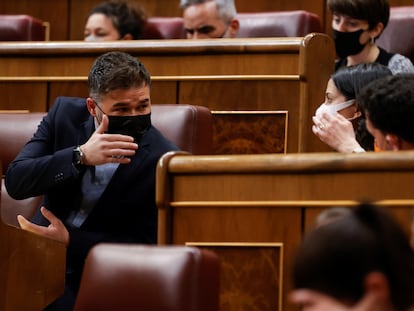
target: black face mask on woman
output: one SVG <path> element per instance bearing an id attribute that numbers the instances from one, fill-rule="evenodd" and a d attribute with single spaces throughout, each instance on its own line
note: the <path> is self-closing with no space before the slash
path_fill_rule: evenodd
<path id="1" fill-rule="evenodd" d="M 341 32 L 333 29 L 333 37 L 335 44 L 336 52 L 339 58 L 344 58 L 351 55 L 355 55 L 361 52 L 367 43 L 361 45 L 359 41 L 361 35 L 365 30 L 360 29 L 360 30 L 352 32 Z"/>
<path id="2" fill-rule="evenodd" d="M 135 143 L 139 143 L 142 137 L 146 131 L 150 128 L 151 124 L 151 113 L 146 114 L 130 116 L 119 116 L 107 115 L 109 123 L 107 134 L 119 134 L 126 135 L 130 136 L 134 138 Z M 101 112 L 104 113 L 97 103 L 96 105 Z"/>

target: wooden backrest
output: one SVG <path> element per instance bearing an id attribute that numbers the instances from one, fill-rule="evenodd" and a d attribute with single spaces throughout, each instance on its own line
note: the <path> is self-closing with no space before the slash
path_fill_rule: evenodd
<path id="1" fill-rule="evenodd" d="M 214 250 L 224 263 L 221 273 L 221 310 L 263 309 L 262 304 L 269 310 L 297 310 L 296 306 L 290 305 L 287 296 L 292 288 L 291 272 L 295 250 L 302 238 L 304 232 L 314 226 L 316 215 L 325 208 L 333 206 L 356 206 L 360 200 L 374 200 L 381 205 L 388 206 L 409 233 L 414 199 L 411 183 L 414 177 L 414 151 L 355 154 L 317 153 L 259 155 L 193 156 L 168 153 L 160 160 L 157 170 L 156 200 L 159 211 L 159 223 L 158 240 L 159 244 L 191 245 Z"/>
<path id="2" fill-rule="evenodd" d="M 124 51 L 140 58 L 148 69 L 152 76 L 152 91 L 151 95 L 153 104 L 188 104 L 207 107 L 212 111 L 260 111 L 264 113 L 279 111 L 288 111 L 286 153 L 328 150 L 311 131 L 311 117 L 323 98 L 329 76 L 333 72 L 335 52 L 332 39 L 326 35 L 313 33 L 304 37 L 196 40 L 147 40 L 115 42 L 102 42 L 92 46 L 86 42 L 63 42 L 37 45 L 15 44 L 9 43 L 0 46 L 0 91 L 5 98 L 0 104 L 0 109 L 28 109 L 32 111 L 47 111 L 56 96 L 68 94 L 81 97 L 87 97 L 87 77 L 90 67 L 97 56 L 114 49 Z M 249 137 L 255 138 L 256 128 L 251 128 Z M 21 101 L 22 96 L 31 99 L 27 101 Z M 266 135 L 274 135 L 271 131 Z M 230 127 L 224 130 L 231 131 Z"/>

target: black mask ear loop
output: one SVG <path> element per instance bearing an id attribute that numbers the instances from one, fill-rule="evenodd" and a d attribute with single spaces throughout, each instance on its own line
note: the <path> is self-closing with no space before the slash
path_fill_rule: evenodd
<path id="1" fill-rule="evenodd" d="M 95 100 L 93 100 L 95 104 L 96 107 L 104 114 L 106 114 L 101 108 Z M 102 117 L 100 121 L 97 117 L 97 121 L 100 123 L 98 124 L 102 123 Z"/>

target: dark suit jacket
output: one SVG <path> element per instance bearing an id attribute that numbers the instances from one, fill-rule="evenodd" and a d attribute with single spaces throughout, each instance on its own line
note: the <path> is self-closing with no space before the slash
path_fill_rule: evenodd
<path id="1" fill-rule="evenodd" d="M 155 128 L 151 127 L 142 138 L 137 151 L 130 164 L 119 166 L 101 197 L 83 225 L 78 229 L 68 228 L 70 232 L 70 243 L 67 253 L 67 267 L 80 275 L 84 260 L 91 247 L 100 242 L 141 243 L 156 243 L 157 223 L 157 211 L 155 203 L 155 172 L 158 159 L 165 153 L 178 148 L 169 141 Z M 44 205 L 64 222 L 70 211 L 79 208 L 81 197 L 81 178 L 84 172 L 79 172 L 72 164 L 72 154 L 73 148 L 86 142 L 95 129 L 93 118 L 88 112 L 85 99 L 64 97 L 59 97 L 41 123 L 33 137 L 24 147 L 9 167 L 6 176 L 6 187 L 12 197 L 19 199 L 45 194 Z M 38 212 L 33 221 L 40 224 L 48 224 Z"/>

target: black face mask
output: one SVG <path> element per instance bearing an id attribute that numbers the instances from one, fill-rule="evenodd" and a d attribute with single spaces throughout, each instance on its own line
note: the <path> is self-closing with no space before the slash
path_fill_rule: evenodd
<path id="1" fill-rule="evenodd" d="M 119 134 L 131 136 L 133 137 L 135 142 L 139 143 L 144 133 L 148 130 L 151 125 L 151 113 L 147 113 L 149 114 L 130 116 L 112 116 L 108 115 L 109 124 L 107 133 L 112 134 Z"/>
<path id="2" fill-rule="evenodd" d="M 341 32 L 333 29 L 333 37 L 335 44 L 336 52 L 339 58 L 345 58 L 351 55 L 355 55 L 361 52 L 367 43 L 361 45 L 359 41 L 361 35 L 365 30 L 361 30 L 363 29 L 353 32 Z"/>

